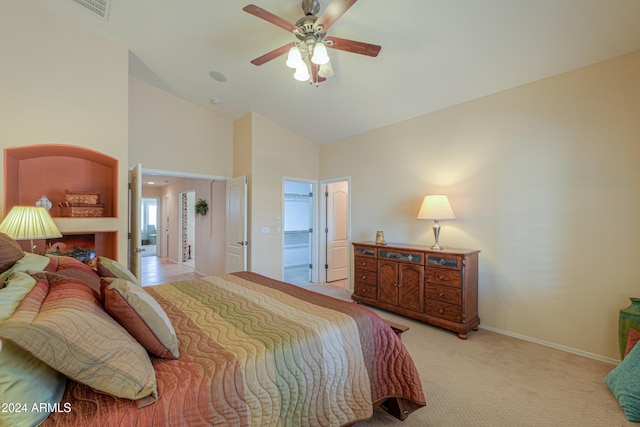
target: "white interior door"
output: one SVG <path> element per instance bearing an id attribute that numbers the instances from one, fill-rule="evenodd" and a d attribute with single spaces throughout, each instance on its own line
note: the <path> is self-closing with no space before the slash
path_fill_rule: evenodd
<path id="1" fill-rule="evenodd" d="M 139 280 L 141 277 L 141 270 L 140 266 L 141 262 L 141 247 L 140 224 L 140 201 L 142 193 L 142 168 L 141 164 L 137 164 L 129 173 L 130 192 L 129 197 L 129 248 L 129 269 Z"/>
<path id="2" fill-rule="evenodd" d="M 327 183 L 325 194 L 327 211 L 326 220 L 326 239 L 327 243 L 326 252 L 327 276 L 326 281 L 331 282 L 348 278 L 348 249 L 348 182 L 346 181 Z"/>
<path id="3" fill-rule="evenodd" d="M 226 206 L 227 210 L 226 219 L 226 272 L 228 273 L 247 270 L 247 249 L 248 245 L 247 230 L 247 176 L 240 176 L 226 181 Z"/>

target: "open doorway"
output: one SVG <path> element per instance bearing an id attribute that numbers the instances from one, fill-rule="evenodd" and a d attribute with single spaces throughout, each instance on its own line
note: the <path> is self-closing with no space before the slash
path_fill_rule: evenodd
<path id="1" fill-rule="evenodd" d="M 156 256 L 157 252 L 157 229 L 158 207 L 158 199 L 154 197 L 142 197 L 140 205 L 140 222 L 141 244 L 143 250 L 140 256 Z"/>
<path id="2" fill-rule="evenodd" d="M 315 183 L 308 181 L 285 179 L 283 185 L 283 211 L 284 215 L 283 222 L 284 227 L 283 240 L 283 277 L 286 282 L 302 286 L 308 285 L 313 280 L 314 236 L 314 212 L 315 208 L 314 195 Z"/>

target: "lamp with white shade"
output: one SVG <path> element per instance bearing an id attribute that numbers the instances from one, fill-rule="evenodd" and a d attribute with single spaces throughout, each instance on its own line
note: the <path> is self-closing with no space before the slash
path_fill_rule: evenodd
<path id="1" fill-rule="evenodd" d="M 44 207 L 28 206 L 14 206 L 0 224 L 0 231 L 16 240 L 30 240 L 30 247 L 32 252 L 34 252 L 34 248 L 33 239 L 39 239 L 56 238 L 63 237 L 50 215 Z"/>
<path id="2" fill-rule="evenodd" d="M 430 248 L 434 250 L 440 250 L 444 249 L 438 244 L 440 229 L 439 220 L 455 219 L 455 217 L 448 199 L 446 195 L 426 195 L 424 199 L 418 214 L 417 219 L 430 219 L 434 220 L 433 228 L 435 239 L 435 244 Z"/>

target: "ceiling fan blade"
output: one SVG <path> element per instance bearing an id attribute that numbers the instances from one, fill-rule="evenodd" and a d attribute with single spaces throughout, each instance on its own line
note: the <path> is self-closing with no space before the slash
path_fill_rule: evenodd
<path id="1" fill-rule="evenodd" d="M 326 7 L 321 14 L 317 20 L 315 25 L 323 25 L 324 27 L 323 32 L 326 32 L 348 9 L 358 0 L 332 0 Z"/>
<path id="2" fill-rule="evenodd" d="M 331 36 L 325 39 L 326 45 L 327 47 L 368 56 L 375 57 L 378 55 L 381 49 L 381 46 L 345 39 L 340 38 Z"/>
<path id="3" fill-rule="evenodd" d="M 289 43 L 285 45 L 271 51 L 259 57 L 252 60 L 251 63 L 257 66 L 263 65 L 265 63 L 285 54 L 288 52 L 293 43 Z"/>
<path id="4" fill-rule="evenodd" d="M 243 8 L 244 11 L 284 29 L 291 32 L 297 31 L 301 31 L 299 27 L 292 23 L 291 23 L 284 19 L 253 4 L 249 4 Z"/>

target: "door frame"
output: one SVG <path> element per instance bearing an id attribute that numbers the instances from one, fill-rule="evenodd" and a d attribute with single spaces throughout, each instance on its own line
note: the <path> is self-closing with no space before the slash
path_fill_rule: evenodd
<path id="1" fill-rule="evenodd" d="M 322 283 L 326 282 L 327 275 L 324 267 L 327 262 L 326 254 L 327 248 L 327 243 L 326 234 L 324 231 L 327 227 L 326 214 L 327 204 L 324 195 L 325 191 L 325 186 L 330 183 L 347 181 L 348 194 L 347 207 L 348 211 L 347 216 L 347 231 L 348 239 L 347 244 L 349 248 L 352 242 L 351 235 L 351 176 L 346 176 L 323 180 L 319 181 L 319 193 L 322 192 L 322 197 L 319 197 L 319 230 L 323 230 L 319 234 L 317 255 L 319 264 L 323 268 L 318 268 L 318 282 Z M 351 279 L 352 251 L 348 250 L 348 263 L 349 267 L 347 273 L 347 281 L 350 290 L 352 288 Z"/>
<path id="2" fill-rule="evenodd" d="M 277 231 L 281 236 L 281 248 L 282 252 L 281 275 L 284 281 L 285 274 L 284 255 L 284 240 L 285 236 L 284 231 L 285 191 L 285 181 L 289 181 L 307 183 L 311 185 L 313 195 L 311 198 L 312 208 L 311 206 L 312 216 L 311 225 L 314 231 L 311 235 L 309 246 L 311 253 L 310 258 L 312 266 L 311 273 L 311 283 L 318 283 L 319 279 L 318 273 L 320 269 L 318 254 L 318 235 L 320 234 L 318 226 L 318 202 L 319 186 L 317 180 L 311 180 L 286 176 L 282 176 L 281 201 L 282 205 L 281 209 L 282 215 L 277 221 Z"/>

